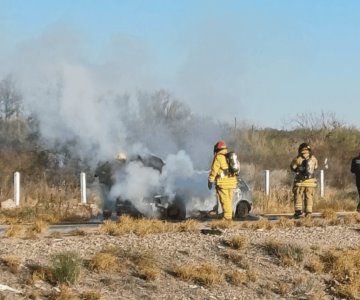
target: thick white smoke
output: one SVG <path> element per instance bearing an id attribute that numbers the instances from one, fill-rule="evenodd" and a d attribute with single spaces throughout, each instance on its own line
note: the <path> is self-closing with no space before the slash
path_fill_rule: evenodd
<path id="1" fill-rule="evenodd" d="M 195 169 L 206 169 L 211 161 L 212 146 L 217 139 L 224 138 L 223 129 L 208 118 L 194 116 L 189 109 L 168 92 L 156 93 L 160 86 L 149 66 L 149 54 L 144 46 L 136 41 L 125 37 L 116 37 L 108 58 L 102 58 L 101 63 L 90 63 L 85 55 L 81 55 L 82 51 L 86 52 L 84 40 L 73 34 L 56 30 L 45 34 L 37 39 L 22 44 L 20 49 L 2 62 L 0 69 L 0 75 L 12 74 L 22 94 L 25 112 L 36 116 L 39 122 L 39 129 L 44 142 L 50 146 L 71 141 L 75 154 L 89 161 L 94 168 L 99 161 L 112 160 L 118 151 L 133 155 L 152 152 L 165 160 L 166 164 L 161 175 L 152 169 L 131 162 L 125 171 L 128 175 L 125 181 L 115 177 L 121 184 L 116 184 L 111 191 L 110 198 L 114 199 L 119 195 L 139 202 L 146 195 L 156 192 L 162 188 L 167 195 L 175 193 L 178 185 L 196 175 Z M 173 106 L 160 106 L 165 103 L 177 103 Z M 206 181 L 199 184 L 206 187 Z"/>

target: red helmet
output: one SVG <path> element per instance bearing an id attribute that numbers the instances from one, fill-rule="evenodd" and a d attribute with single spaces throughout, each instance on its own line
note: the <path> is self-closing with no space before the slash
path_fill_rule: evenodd
<path id="1" fill-rule="evenodd" d="M 218 141 L 214 146 L 214 153 L 215 153 L 221 150 L 222 149 L 228 148 L 227 147 L 224 141 L 222 140 Z"/>

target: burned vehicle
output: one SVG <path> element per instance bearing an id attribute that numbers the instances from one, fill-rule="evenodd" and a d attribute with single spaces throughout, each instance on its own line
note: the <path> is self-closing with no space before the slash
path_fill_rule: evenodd
<path id="1" fill-rule="evenodd" d="M 237 180 L 238 184 L 237 187 L 234 192 L 233 201 L 233 206 L 234 218 L 243 219 L 245 219 L 249 214 L 252 209 L 253 204 L 252 199 L 252 194 L 251 190 L 249 186 L 239 175 Z"/>
<path id="2" fill-rule="evenodd" d="M 141 177 L 144 177 L 144 173 L 153 178 L 160 178 L 162 169 L 165 164 L 161 158 L 150 154 L 145 155 L 138 155 L 127 158 L 123 157 L 117 157 L 116 159 L 99 164 L 95 172 L 95 176 L 103 187 L 103 216 L 105 219 L 110 218 L 114 211 L 118 217 L 125 214 L 136 217 L 145 216 L 154 216 L 162 218 L 181 219 L 185 218 L 185 208 L 177 196 L 173 197 L 165 194 L 163 187 L 159 183 L 147 188 L 145 192 L 136 195 L 127 193 L 120 189 L 116 189 L 117 185 L 128 186 L 130 181 L 139 181 L 132 179 L 132 172 L 138 172 L 142 168 Z M 132 185 L 132 190 L 142 190 L 146 183 L 140 181 L 137 186 Z"/>
<path id="3" fill-rule="evenodd" d="M 137 217 L 143 216 L 148 217 L 155 217 L 163 219 L 182 220 L 188 217 L 198 216 L 199 211 L 209 211 L 213 209 L 217 202 L 216 195 L 214 190 L 210 191 L 207 188 L 207 181 L 208 171 L 193 171 L 185 176 L 180 176 L 169 179 L 169 172 L 163 172 L 166 166 L 163 160 L 156 156 L 152 155 L 139 155 L 126 159 L 118 159 L 100 164 L 96 171 L 95 176 L 99 177 L 99 182 L 104 185 L 106 190 L 103 203 L 103 214 L 104 218 L 109 218 L 114 211 L 117 216 L 126 215 Z M 233 204 L 234 218 L 245 219 L 252 209 L 252 195 L 251 190 L 246 182 L 238 176 L 238 185 L 234 192 Z M 131 187 L 131 192 L 127 191 L 126 187 Z M 217 213 L 220 214 L 219 207 L 217 204 Z M 149 178 L 154 181 L 149 184 Z"/>

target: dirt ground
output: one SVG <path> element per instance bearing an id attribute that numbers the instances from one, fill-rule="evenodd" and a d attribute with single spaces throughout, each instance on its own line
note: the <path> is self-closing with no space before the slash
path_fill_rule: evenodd
<path id="1" fill-rule="evenodd" d="M 0 299 L 166 299 L 338 299 L 347 298 L 335 295 L 329 275 L 323 272 L 310 272 L 306 267 L 310 258 L 331 249 L 346 250 L 360 247 L 360 224 L 326 226 L 298 227 L 264 229 L 244 228 L 239 220 L 234 228 L 211 230 L 206 223 L 199 223 L 199 230 L 192 232 L 159 233 L 140 236 L 133 234 L 114 236 L 99 233 L 97 229 L 86 229 L 81 234 L 69 233 L 57 233 L 46 231 L 39 237 L 33 239 L 1 238 L 0 257 L 16 256 L 22 261 L 16 270 L 12 269 L 5 262 L 0 263 L 0 283 L 17 291 L 1 291 Z M 35 280 L 32 276 L 31 265 L 49 265 L 52 256 L 62 252 L 75 251 L 84 261 L 88 261 L 98 252 L 109 247 L 122 250 L 122 253 L 141 252 L 153 252 L 158 272 L 154 278 L 150 279 L 139 275 L 136 268 L 124 267 L 117 271 L 107 271 L 95 272 L 83 264 L 79 280 L 67 288 L 71 293 L 67 296 L 60 292 L 64 287 L 40 277 Z M 304 257 L 302 261 L 294 264 L 281 264 L 278 258 L 264 250 L 264 244 L 270 241 L 280 241 L 286 244 L 296 244 L 304 250 Z M 177 275 L 177 267 L 191 266 L 195 267 L 208 263 L 224 275 L 223 280 L 209 284 L 196 280 L 181 278 Z M 226 241 L 239 236 L 248 242 L 238 249 L 231 248 Z M 233 272 L 248 274 L 240 283 L 230 279 Z M 237 261 L 230 259 L 231 253 L 237 257 Z M 360 295 L 355 295 L 354 299 L 360 299 Z"/>

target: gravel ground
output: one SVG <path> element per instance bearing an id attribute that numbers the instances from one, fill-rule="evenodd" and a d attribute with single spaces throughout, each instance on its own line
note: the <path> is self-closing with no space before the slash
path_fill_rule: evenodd
<path id="1" fill-rule="evenodd" d="M 354 249 L 360 246 L 360 224 L 317 227 L 303 227 L 263 229 L 246 229 L 239 226 L 235 228 L 222 230 L 220 234 L 204 234 L 200 231 L 194 232 L 152 234 L 141 237 L 133 234 L 118 236 L 98 234 L 96 229 L 89 230 L 85 236 L 73 236 L 63 233 L 56 237 L 48 232 L 36 239 L 1 238 L 0 257 L 14 255 L 21 258 L 22 264 L 19 272 L 12 273 L 4 263 L 0 264 L 0 284 L 16 289 L 20 292 L 3 291 L 0 299 L 49 299 L 48 298 L 31 296 L 36 291 L 57 289 L 45 281 L 30 283 L 28 265 L 35 264 L 49 265 L 52 255 L 65 251 L 76 251 L 83 259 L 88 260 L 105 247 L 112 246 L 129 252 L 146 249 L 156 254 L 156 259 L 160 269 L 160 275 L 153 282 L 139 278 L 132 270 L 110 273 L 111 272 L 96 273 L 84 267 L 79 281 L 71 287 L 73 291 L 79 294 L 84 291 L 95 290 L 99 291 L 102 299 L 243 299 L 338 299 L 329 290 L 327 283 L 328 275 L 311 273 L 304 268 L 307 259 L 312 254 L 331 249 Z M 175 266 L 199 265 L 206 262 L 211 263 L 224 273 L 232 271 L 250 271 L 255 275 L 245 283 L 236 285 L 227 280 L 220 284 L 212 286 L 205 286 L 192 282 L 183 281 L 174 275 Z M 282 266 L 276 259 L 265 252 L 263 245 L 269 240 L 295 244 L 305 249 L 305 258 L 302 263 L 291 266 Z M 249 242 L 244 249 L 232 250 L 222 242 L 235 236 L 246 237 Z M 223 256 L 230 251 L 236 251 L 240 255 L 245 266 L 240 267 Z M 205 227 L 206 223 L 200 225 Z"/>

